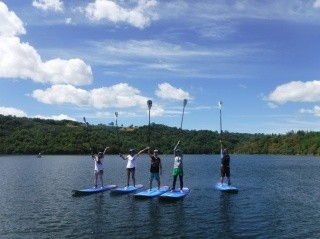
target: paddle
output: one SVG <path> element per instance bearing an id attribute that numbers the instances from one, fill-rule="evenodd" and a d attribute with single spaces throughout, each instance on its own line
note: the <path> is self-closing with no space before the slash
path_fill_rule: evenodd
<path id="1" fill-rule="evenodd" d="M 116 128 L 117 134 L 116 132 L 117 136 L 117 141 L 118 147 L 118 151 L 120 154 L 120 146 L 119 141 L 118 126 L 118 112 L 115 112 L 116 120 Z"/>
<path id="2" fill-rule="evenodd" d="M 180 130 L 179 135 L 180 133 L 179 139 L 180 137 L 179 141 L 180 143 L 181 139 L 182 130 L 183 122 L 185 108 L 187 104 L 187 99 L 184 99 L 183 102 L 183 108 L 181 121 Z"/>
<path id="3" fill-rule="evenodd" d="M 86 130 L 87 136 L 88 134 L 88 122 L 87 122 L 85 117 L 83 117 L 83 120 L 85 124 Z M 91 151 L 90 143 L 89 141 L 89 146 Z"/>
<path id="4" fill-rule="evenodd" d="M 148 135 L 148 145 L 150 148 L 150 111 L 152 106 L 152 102 L 153 101 L 149 100 L 147 102 L 149 113 L 149 120 Z"/>
<path id="5" fill-rule="evenodd" d="M 220 148 L 221 158 L 222 156 L 222 106 L 223 102 L 221 101 L 219 101 L 218 104 L 220 115 Z"/>
<path id="6" fill-rule="evenodd" d="M 183 102 L 183 109 L 181 123 L 180 130 L 182 130 L 183 121 L 184 115 L 184 111 L 187 104 L 187 99 L 184 99 Z"/>

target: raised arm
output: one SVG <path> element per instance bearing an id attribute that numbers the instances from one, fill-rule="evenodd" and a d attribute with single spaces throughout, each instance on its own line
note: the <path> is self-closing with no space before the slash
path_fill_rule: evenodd
<path id="1" fill-rule="evenodd" d="M 120 152 L 119 155 L 123 160 L 126 160 L 126 156 L 125 158 Z"/>
<path id="2" fill-rule="evenodd" d="M 141 150 L 136 154 L 137 156 L 144 152 L 145 151 L 149 149 L 149 147 L 147 147 Z"/>
<path id="3" fill-rule="evenodd" d="M 180 143 L 180 139 L 175 146 L 174 149 L 174 154 L 177 148 Z"/>
<path id="4" fill-rule="evenodd" d="M 108 148 L 109 149 L 108 145 L 104 150 L 103 152 L 103 156 L 106 152 Z"/>

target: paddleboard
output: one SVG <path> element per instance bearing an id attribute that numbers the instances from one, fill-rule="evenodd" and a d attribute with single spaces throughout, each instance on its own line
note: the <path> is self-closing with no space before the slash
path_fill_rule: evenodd
<path id="1" fill-rule="evenodd" d="M 160 199 L 169 199 L 174 200 L 181 199 L 185 197 L 189 194 L 190 190 L 189 188 L 185 187 L 182 190 L 182 192 L 180 189 L 176 189 L 173 191 L 169 191 L 159 196 Z"/>
<path id="2" fill-rule="evenodd" d="M 219 183 L 218 182 L 215 186 L 215 189 L 221 191 L 225 192 L 236 193 L 238 192 L 238 188 L 234 187 L 236 186 L 229 185 L 225 183 L 222 184 L 222 185 Z"/>
<path id="3" fill-rule="evenodd" d="M 134 186 L 122 187 L 117 187 L 111 190 L 111 193 L 118 194 L 125 194 L 132 193 L 142 188 L 143 186 L 142 184 L 138 184 Z"/>
<path id="4" fill-rule="evenodd" d="M 135 197 L 140 198 L 149 198 L 158 196 L 168 191 L 169 191 L 169 186 L 161 186 L 159 190 L 158 191 L 158 187 L 154 187 L 150 189 L 136 193 L 137 194 L 134 194 Z"/>
<path id="5" fill-rule="evenodd" d="M 110 190 L 116 188 L 116 185 L 106 185 L 108 186 L 93 188 L 89 188 L 77 190 L 73 190 L 73 195 L 71 196 L 81 196 L 88 195 L 101 192 Z"/>

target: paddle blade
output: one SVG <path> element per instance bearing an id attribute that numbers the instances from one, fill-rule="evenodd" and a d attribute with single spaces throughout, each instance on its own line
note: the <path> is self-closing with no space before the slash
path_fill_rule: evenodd
<path id="1" fill-rule="evenodd" d="M 187 104 L 187 99 L 184 99 L 183 103 L 183 107 L 185 107 Z"/>
<path id="2" fill-rule="evenodd" d="M 151 109 L 152 105 L 152 100 L 148 100 L 147 103 L 149 110 Z"/>

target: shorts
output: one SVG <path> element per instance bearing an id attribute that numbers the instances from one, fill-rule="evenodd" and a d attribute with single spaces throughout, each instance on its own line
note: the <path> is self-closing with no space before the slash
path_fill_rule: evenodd
<path id="1" fill-rule="evenodd" d="M 221 177 L 226 177 L 224 176 L 230 177 L 230 167 L 221 167 Z"/>
<path id="2" fill-rule="evenodd" d="M 181 168 L 174 168 L 173 171 L 173 176 L 183 176 L 183 169 Z"/>
<path id="3" fill-rule="evenodd" d="M 99 175 L 103 175 L 103 170 L 94 170 L 94 174 L 97 175 L 98 174 Z"/>
<path id="4" fill-rule="evenodd" d="M 155 173 L 150 173 L 150 180 L 153 180 L 154 179 L 158 181 L 160 180 L 159 172 Z"/>
<path id="5" fill-rule="evenodd" d="M 135 172 L 135 168 L 126 168 L 128 173 L 131 173 Z"/>

